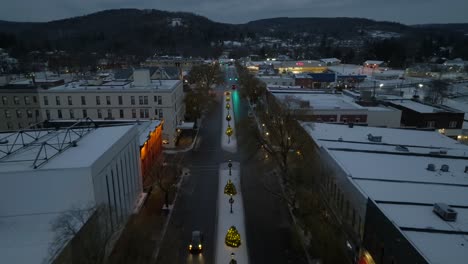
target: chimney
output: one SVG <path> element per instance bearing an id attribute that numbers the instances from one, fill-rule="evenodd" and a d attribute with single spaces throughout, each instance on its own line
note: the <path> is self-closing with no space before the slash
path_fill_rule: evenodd
<path id="1" fill-rule="evenodd" d="M 133 76 L 134 80 L 134 82 L 133 82 L 135 86 L 149 86 L 151 83 L 150 77 L 150 73 L 149 69 L 137 69 L 139 70 L 134 70 Z"/>

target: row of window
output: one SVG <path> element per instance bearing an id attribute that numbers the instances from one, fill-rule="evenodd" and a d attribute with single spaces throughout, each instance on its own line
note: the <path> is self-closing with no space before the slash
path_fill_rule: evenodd
<path id="1" fill-rule="evenodd" d="M 436 126 L 436 121 L 427 121 L 427 127 L 430 128 L 435 128 Z M 448 128 L 449 127 L 450 128 L 456 128 L 458 124 L 458 121 L 451 121 L 450 120 Z"/>
<path id="2" fill-rule="evenodd" d="M 87 109 L 82 109 L 80 118 L 78 115 L 79 110 L 71 109 L 67 110 L 57 109 L 55 117 L 60 119 L 64 118 L 64 112 L 68 112 L 68 119 L 83 118 L 89 117 Z M 149 113 L 150 109 L 139 109 L 138 113 L 136 109 L 131 109 L 131 118 L 135 119 L 139 117 L 140 118 L 149 118 L 150 114 Z M 114 118 L 113 111 L 112 109 L 102 110 L 104 109 L 97 109 L 96 112 L 97 118 L 101 118 L 112 119 Z M 164 118 L 163 117 L 163 109 L 154 109 L 154 116 L 160 119 Z M 118 118 L 126 118 L 125 113 L 123 109 L 118 109 Z M 51 114 L 53 110 L 45 110 L 47 120 L 52 118 Z"/>
<path id="3" fill-rule="evenodd" d="M 23 100 L 25 105 L 30 105 L 31 103 L 31 97 L 33 103 L 37 103 L 37 97 L 35 96 L 23 96 Z M 21 101 L 20 97 L 18 96 L 13 96 L 13 104 L 16 105 L 20 105 Z M 9 101 L 7 96 L 2 96 L 2 104 L 4 105 L 8 105 L 9 103 Z"/>
<path id="4" fill-rule="evenodd" d="M 16 113 L 16 117 L 19 118 L 27 117 L 28 118 L 33 118 L 33 110 L 31 110 L 27 109 L 26 111 L 19 109 L 15 111 Z M 5 118 L 11 118 L 12 116 L 12 112 L 9 110 L 4 110 L 4 114 Z M 34 115 L 37 119 L 40 116 L 39 111 L 38 109 L 34 110 Z"/>
<path id="5" fill-rule="evenodd" d="M 139 105 L 148 105 L 149 103 L 148 96 L 138 96 L 138 99 Z M 153 101 L 158 105 L 162 105 L 162 96 L 154 96 Z M 67 103 L 69 106 L 74 105 L 73 98 L 72 96 L 67 96 Z M 112 103 L 111 96 L 105 96 L 105 101 L 106 105 L 112 105 Z M 59 96 L 55 96 L 55 104 L 57 105 L 61 105 L 61 97 Z M 87 105 L 87 100 L 86 96 L 81 96 L 81 105 Z M 130 101 L 131 105 L 136 105 L 136 96 L 130 96 Z M 95 100 L 96 105 L 101 105 L 101 96 L 97 96 L 96 95 Z M 43 101 L 44 105 L 49 105 L 49 101 L 48 96 L 43 96 Z M 123 105 L 123 96 L 118 96 L 118 105 Z"/>
<path id="6" fill-rule="evenodd" d="M 332 203 L 339 211 L 343 217 L 358 234 L 361 234 L 362 228 L 362 220 L 356 211 L 352 206 L 349 200 L 348 200 L 332 178 L 331 176 L 326 176 L 325 186 L 326 190 L 330 195 L 330 199 Z"/>

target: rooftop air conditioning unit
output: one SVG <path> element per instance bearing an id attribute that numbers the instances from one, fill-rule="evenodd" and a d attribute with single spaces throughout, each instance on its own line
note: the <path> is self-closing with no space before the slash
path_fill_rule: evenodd
<path id="1" fill-rule="evenodd" d="M 372 142 L 382 142 L 382 136 L 373 136 L 372 134 L 368 134 L 368 140 Z"/>
<path id="2" fill-rule="evenodd" d="M 433 212 L 435 213 L 444 220 L 447 221 L 452 221 L 450 222 L 456 221 L 457 216 L 457 212 L 448 205 L 444 203 L 435 203 L 433 208 Z"/>
<path id="3" fill-rule="evenodd" d="M 436 171 L 435 165 L 431 163 L 429 165 L 428 163 L 427 170 L 432 171 Z"/>
<path id="4" fill-rule="evenodd" d="M 446 164 L 444 164 L 442 165 L 440 170 L 444 172 L 448 172 L 449 170 L 449 166 Z"/>

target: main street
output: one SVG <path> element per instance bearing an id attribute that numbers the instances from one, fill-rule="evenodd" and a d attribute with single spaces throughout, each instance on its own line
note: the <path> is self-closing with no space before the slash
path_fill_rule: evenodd
<path id="1" fill-rule="evenodd" d="M 282 202 L 264 189 L 262 183 L 262 177 L 266 165 L 262 160 L 257 158 L 252 132 L 248 127 L 248 103 L 237 94 L 232 96 L 236 121 L 236 126 L 234 132 L 238 136 L 239 150 L 238 154 L 231 154 L 222 150 L 220 144 L 222 114 L 221 96 L 226 87 L 230 89 L 232 84 L 237 84 L 235 79 L 237 75 L 234 67 L 224 68 L 226 77 L 226 86 L 217 87 L 217 101 L 213 108 L 208 110 L 199 130 L 197 141 L 193 150 L 189 152 L 175 155 L 171 159 L 181 161 L 183 166 L 190 170 L 179 190 L 179 197 L 176 202 L 171 220 L 159 252 L 157 263 L 214 263 L 217 197 L 218 173 L 218 164 L 230 159 L 241 162 L 242 175 L 241 177 L 246 219 L 247 239 L 248 250 L 251 263 L 302 263 L 303 257 L 292 248 L 290 219 L 287 209 Z M 199 230 L 205 233 L 205 244 L 203 255 L 189 255 L 187 247 L 193 230 Z"/>

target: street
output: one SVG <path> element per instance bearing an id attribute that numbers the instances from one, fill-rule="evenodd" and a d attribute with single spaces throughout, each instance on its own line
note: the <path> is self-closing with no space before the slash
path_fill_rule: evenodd
<path id="1" fill-rule="evenodd" d="M 234 154 L 223 151 L 220 144 L 221 128 L 221 114 L 221 97 L 224 87 L 231 88 L 232 84 L 237 84 L 235 79 L 237 75 L 234 67 L 226 67 L 225 71 L 226 77 L 226 86 L 217 87 L 217 101 L 213 108 L 207 112 L 200 128 L 198 138 L 193 151 L 167 156 L 169 161 L 181 162 L 182 166 L 190 170 L 190 174 L 186 176 L 179 190 L 179 197 L 176 202 L 171 220 L 159 252 L 157 263 L 214 263 L 217 201 L 218 165 L 230 159 L 241 162 L 241 172 L 242 188 L 244 197 L 247 237 L 249 257 L 251 263 L 305 263 L 302 254 L 293 248 L 291 221 L 288 210 L 284 203 L 263 188 L 263 174 L 269 172 L 271 166 L 259 157 L 253 133 L 248 122 L 248 104 L 246 100 L 240 98 L 238 89 L 233 91 L 232 102 L 236 119 L 235 134 L 238 139 L 239 149 L 238 153 Z M 193 230 L 199 230 L 205 233 L 204 253 L 198 255 L 191 255 L 188 251 L 188 244 Z M 276 190 L 280 189 L 276 180 Z"/>

